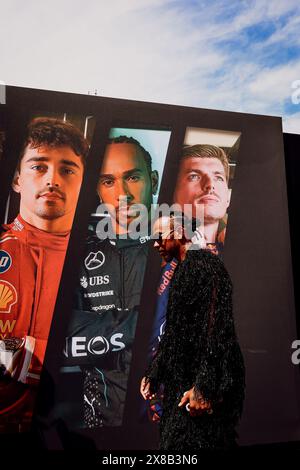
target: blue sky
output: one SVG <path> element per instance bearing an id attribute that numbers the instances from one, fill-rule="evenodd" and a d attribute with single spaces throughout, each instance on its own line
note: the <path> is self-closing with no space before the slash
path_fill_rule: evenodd
<path id="1" fill-rule="evenodd" d="M 109 0 L 88 0 L 65 0 L 46 2 L 35 0 L 5 2 L 0 0 L 0 79 L 8 84 L 81 93 L 94 92 L 106 96 L 253 113 L 282 116 L 284 131 L 300 133 L 300 104 L 293 104 L 291 98 L 293 81 L 300 80 L 300 0 L 211 0 Z"/>

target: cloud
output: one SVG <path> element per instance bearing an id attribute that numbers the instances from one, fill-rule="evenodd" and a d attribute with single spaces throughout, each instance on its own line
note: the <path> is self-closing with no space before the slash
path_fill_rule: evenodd
<path id="1" fill-rule="evenodd" d="M 294 61 L 288 64 L 271 69 L 261 70 L 253 81 L 249 85 L 249 92 L 258 99 L 262 100 L 270 106 L 276 106 L 276 103 L 283 103 L 286 98 L 292 94 L 292 83 L 295 81 L 296 77 L 300 77 L 300 61 Z"/>
<path id="2" fill-rule="evenodd" d="M 283 118 L 283 131 L 289 133 L 300 134 L 300 111 L 290 116 L 288 116 Z"/>
<path id="3" fill-rule="evenodd" d="M 299 35 L 300 25 L 300 21 L 299 10 L 297 15 L 291 15 L 283 26 L 277 29 L 265 43 L 264 46 L 269 46 L 274 44 L 278 44 L 282 47 L 284 45 L 290 47 L 293 45 L 300 45 L 300 39 Z"/>
<path id="4" fill-rule="evenodd" d="M 1 66 L 0 79 L 9 84 L 82 93 L 97 90 L 100 95 L 131 99 L 264 114 L 290 115 L 285 106 L 291 95 L 291 83 L 300 78 L 300 46 L 299 42 L 300 8 L 299 1 L 235 0 L 192 0 L 183 1 L 169 0 L 112 0 L 108 2 L 73 0 L 42 2 L 29 0 L 25 3 L 12 0 L 2 4 L 0 22 Z"/>

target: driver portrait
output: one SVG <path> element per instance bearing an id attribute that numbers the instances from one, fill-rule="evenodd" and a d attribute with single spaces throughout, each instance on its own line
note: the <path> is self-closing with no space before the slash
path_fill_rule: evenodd
<path id="1" fill-rule="evenodd" d="M 12 189 L 21 196 L 19 213 L 13 222 L 4 226 L 0 238 L 0 339 L 2 343 L 1 362 L 1 377 L 10 377 L 25 384 L 37 384 L 40 376 L 66 251 L 84 171 L 85 160 L 88 152 L 88 145 L 80 131 L 70 123 L 53 118 L 40 118 L 32 119 L 28 126 L 27 136 L 22 148 L 12 184 Z M 17 365 L 13 361 L 19 347 L 23 349 L 19 351 Z"/>

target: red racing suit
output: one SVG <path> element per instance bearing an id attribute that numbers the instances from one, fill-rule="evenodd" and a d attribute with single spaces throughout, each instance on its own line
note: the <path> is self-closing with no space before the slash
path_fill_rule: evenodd
<path id="1" fill-rule="evenodd" d="M 4 230 L 0 237 L 0 345 L 2 340 L 6 341 L 10 338 L 22 338 L 25 345 L 22 361 L 16 379 L 26 383 L 36 383 L 39 379 L 44 357 L 55 304 L 70 232 L 60 234 L 43 231 L 27 223 L 19 215 L 12 224 L 3 226 Z"/>

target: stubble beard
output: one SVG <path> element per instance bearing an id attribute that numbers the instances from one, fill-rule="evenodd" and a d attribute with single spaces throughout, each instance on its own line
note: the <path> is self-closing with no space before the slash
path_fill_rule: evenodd
<path id="1" fill-rule="evenodd" d="M 64 207 L 58 207 L 54 205 L 48 204 L 47 202 L 46 207 L 38 207 L 35 212 L 37 216 L 43 219 L 48 220 L 54 220 L 64 216 L 66 211 Z"/>

